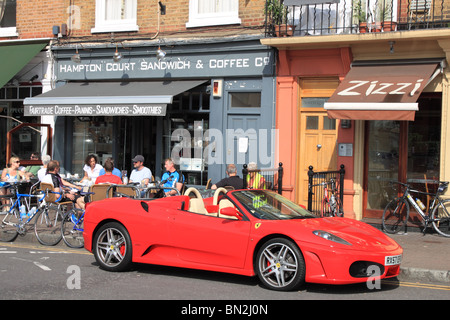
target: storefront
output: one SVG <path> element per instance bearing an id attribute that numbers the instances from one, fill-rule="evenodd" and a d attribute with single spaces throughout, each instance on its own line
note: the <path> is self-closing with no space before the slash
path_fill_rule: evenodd
<path id="1" fill-rule="evenodd" d="M 132 167 L 131 160 L 137 153 L 145 156 L 145 163 L 157 178 L 161 176 L 165 158 L 172 157 L 177 162 L 190 184 L 204 185 L 209 177 L 215 182 L 224 176 L 226 164 L 232 162 L 242 165 L 250 160 L 253 143 L 258 147 L 261 142 L 260 135 L 266 137 L 268 131 L 272 135 L 274 106 L 274 50 L 260 44 L 258 39 L 247 39 L 238 41 L 212 40 L 202 44 L 194 41 L 172 42 L 166 41 L 161 48 L 167 54 L 161 60 L 155 56 L 159 44 L 137 42 L 118 45 L 117 50 L 123 57 L 117 61 L 112 60 L 116 45 L 91 46 L 86 44 L 71 47 L 57 46 L 52 47 L 55 61 L 56 88 L 39 96 L 25 101 L 25 111 L 26 115 L 49 116 L 54 119 L 55 135 L 54 159 L 60 159 L 66 172 L 81 174 L 84 158 L 91 153 L 96 154 L 101 162 L 112 155 L 118 168 L 130 171 Z M 274 152 L 265 152 L 266 157 L 256 157 L 259 163 L 269 166 L 274 163 Z M 235 141 L 246 140 L 251 147 L 241 150 Z M 81 58 L 79 63 L 71 60 L 77 49 Z M 272 136 L 263 142 L 272 144 Z"/>
<path id="2" fill-rule="evenodd" d="M 36 96 L 42 93 L 42 85 L 41 81 L 44 76 L 48 63 L 45 51 L 41 51 L 48 45 L 49 39 L 37 39 L 35 40 L 3 41 L 0 45 L 0 57 L 3 62 L 0 80 L 0 170 L 6 167 L 8 161 L 6 153 L 7 147 L 7 133 L 18 125 L 23 122 L 32 123 L 40 123 L 40 117 L 36 116 L 24 116 L 23 102 L 25 98 Z M 23 130 L 17 141 L 21 146 L 15 149 L 13 153 L 22 159 L 29 160 L 32 152 L 36 152 L 45 153 L 47 147 L 43 146 L 45 139 L 39 129 L 28 127 Z"/>
<path id="3" fill-rule="evenodd" d="M 306 204 L 307 196 L 307 167 L 312 165 L 315 171 L 334 170 L 344 163 L 345 167 L 344 194 L 344 212 L 347 217 L 370 221 L 379 221 L 387 201 L 394 197 L 395 191 L 389 184 L 390 179 L 411 183 L 421 190 L 432 189 L 436 180 L 449 181 L 450 173 L 445 163 L 449 156 L 448 142 L 450 138 L 449 126 L 450 116 L 449 112 L 448 65 L 450 47 L 447 31 L 426 30 L 420 33 L 421 39 L 415 38 L 416 32 L 393 33 L 380 36 L 376 34 L 363 37 L 358 34 L 339 37 L 299 37 L 262 39 L 262 43 L 279 49 L 277 69 L 277 112 L 276 121 L 280 139 L 280 157 L 284 158 L 285 179 L 283 185 L 291 199 L 299 203 Z M 371 70 L 365 69 L 368 65 L 374 66 Z M 290 121 L 285 120 L 288 114 Z"/>

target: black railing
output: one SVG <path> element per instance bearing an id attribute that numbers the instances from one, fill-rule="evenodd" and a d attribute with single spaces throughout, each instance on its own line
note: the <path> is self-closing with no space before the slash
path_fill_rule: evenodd
<path id="1" fill-rule="evenodd" d="M 334 179 L 336 188 L 337 188 L 335 195 L 340 198 L 341 208 L 343 205 L 343 188 L 345 171 L 345 167 L 341 163 L 340 170 L 336 171 L 330 171 L 314 172 L 312 166 L 309 166 L 308 177 L 308 205 L 307 209 L 316 215 L 320 215 L 321 207 L 324 196 L 324 186 L 321 184 L 324 182 L 328 182 L 332 179 Z"/>
<path id="2" fill-rule="evenodd" d="M 248 169 L 247 163 L 243 165 L 243 171 L 242 169 L 244 184 L 244 189 L 249 188 L 256 188 L 267 189 L 275 191 L 282 195 L 283 168 L 282 165 L 284 165 L 280 162 L 278 168 L 265 168 L 253 170 Z M 259 175 L 256 181 L 250 176 L 251 172 Z M 261 185 L 258 181 L 262 181 Z M 259 178 L 262 177 L 262 179 Z"/>
<path id="3" fill-rule="evenodd" d="M 450 0 L 341 0 L 337 3 L 294 5 L 282 6 L 283 0 L 266 0 L 266 16 L 265 33 L 266 37 L 321 35 L 343 34 L 377 32 L 388 32 L 400 30 L 429 29 L 446 28 L 450 27 Z M 275 4 L 279 4 L 278 9 L 274 10 Z"/>

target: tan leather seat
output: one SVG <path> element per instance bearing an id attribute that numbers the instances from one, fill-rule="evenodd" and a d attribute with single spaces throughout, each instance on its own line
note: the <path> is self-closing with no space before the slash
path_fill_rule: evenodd
<path id="1" fill-rule="evenodd" d="M 237 217 L 233 217 L 220 214 L 220 210 L 224 208 L 232 207 L 235 208 L 234 204 L 229 200 L 227 199 L 223 199 L 219 201 L 219 217 L 222 218 L 234 220 L 235 220 L 239 219 Z"/>

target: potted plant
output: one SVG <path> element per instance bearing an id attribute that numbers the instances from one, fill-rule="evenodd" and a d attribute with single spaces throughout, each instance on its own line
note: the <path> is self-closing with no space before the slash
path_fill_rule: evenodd
<path id="1" fill-rule="evenodd" d="M 366 9 L 362 7 L 362 0 L 355 0 L 353 4 L 353 12 L 354 12 L 353 16 L 356 21 L 359 25 L 359 31 L 360 33 L 364 33 L 368 32 L 367 21 L 367 15 L 365 10 Z"/>
<path id="2" fill-rule="evenodd" d="M 392 21 L 392 4 L 390 3 L 386 3 L 384 7 L 380 2 L 380 9 L 382 20 L 382 24 L 383 30 L 384 32 L 395 31 L 396 29 L 396 22 Z"/>
<path id="3" fill-rule="evenodd" d="M 267 0 L 265 8 L 265 14 L 268 15 L 268 18 L 274 28 L 274 32 L 277 37 L 284 36 L 292 36 L 295 26 L 291 25 L 288 25 L 288 15 L 289 11 L 287 7 L 283 5 L 282 0 Z"/>

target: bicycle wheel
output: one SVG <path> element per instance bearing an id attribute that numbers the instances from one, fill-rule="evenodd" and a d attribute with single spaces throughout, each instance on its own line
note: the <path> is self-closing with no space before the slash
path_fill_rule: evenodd
<path id="1" fill-rule="evenodd" d="M 40 210 L 36 215 L 35 226 L 35 234 L 38 240 L 41 244 L 49 246 L 53 246 L 59 243 L 62 237 L 61 232 L 61 224 L 63 219 L 62 214 L 58 207 L 53 205 L 50 205 Z"/>
<path id="2" fill-rule="evenodd" d="M 339 217 L 343 217 L 344 215 L 343 208 L 341 204 L 340 198 L 338 197 L 335 198 L 336 202 L 336 207 L 335 216 Z"/>
<path id="3" fill-rule="evenodd" d="M 9 204 L 5 204 L 0 206 L 0 241 L 5 242 L 9 242 L 13 241 L 17 237 L 18 233 L 17 225 L 19 221 L 19 212 L 15 206 L 12 211 L 10 211 L 11 205 Z"/>
<path id="4" fill-rule="evenodd" d="M 404 198 L 395 199 L 390 201 L 385 208 L 383 213 L 382 220 L 382 226 L 384 231 L 392 234 L 396 233 L 406 226 L 409 215 L 409 210 L 410 210 L 408 202 Z"/>
<path id="5" fill-rule="evenodd" d="M 441 202 L 433 209 L 432 216 L 431 215 L 432 220 L 432 224 L 435 230 L 440 234 L 446 237 L 450 237 L 450 199 Z"/>
<path id="6" fill-rule="evenodd" d="M 322 202 L 321 218 L 322 217 L 330 217 L 331 215 L 331 207 L 328 199 L 325 198 Z"/>
<path id="7" fill-rule="evenodd" d="M 84 221 L 84 211 L 80 209 L 75 208 L 70 210 L 65 214 L 61 227 L 61 232 L 63 239 L 67 246 L 74 248 L 82 248 L 84 245 L 83 231 Z"/>

